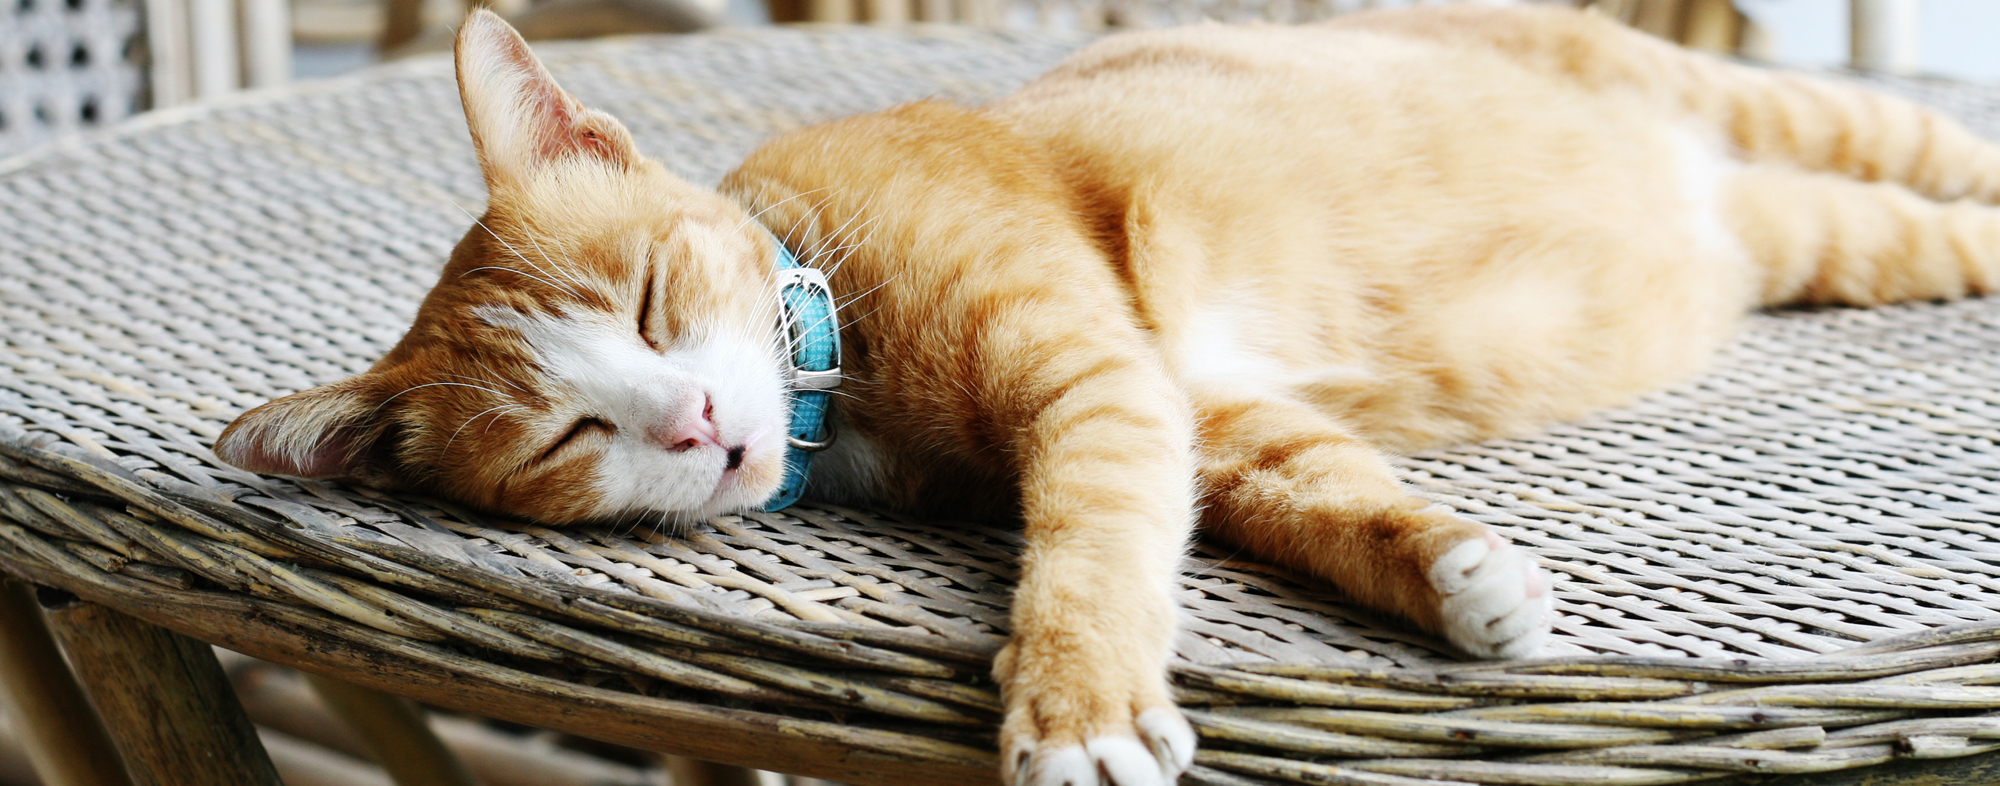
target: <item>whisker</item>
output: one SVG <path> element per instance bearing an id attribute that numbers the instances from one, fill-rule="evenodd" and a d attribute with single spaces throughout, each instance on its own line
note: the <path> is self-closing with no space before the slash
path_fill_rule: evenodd
<path id="1" fill-rule="evenodd" d="M 815 257 L 815 261 L 821 256 L 830 256 L 844 251 L 851 252 L 846 256 L 836 259 L 831 266 L 822 266 L 828 278 L 832 279 L 851 254 L 852 250 L 866 245 L 872 239 L 872 235 L 858 242 L 849 243 L 826 251 Z M 875 222 L 879 217 L 871 218 L 855 229 L 856 232 L 867 228 Z"/>
<path id="2" fill-rule="evenodd" d="M 851 295 L 843 301 L 837 303 L 837 309 L 844 309 L 896 281 L 902 273 L 898 272 L 874 286 L 862 292 Z"/>
<path id="3" fill-rule="evenodd" d="M 844 324 L 850 325 L 857 324 L 876 313 L 880 311 L 883 306 L 878 305 L 877 307 L 861 315 L 846 320 Z"/>
<path id="4" fill-rule="evenodd" d="M 825 247 L 831 243 L 837 242 L 843 232 L 864 214 L 868 206 L 872 204 L 873 198 L 871 197 L 868 204 L 864 205 L 861 211 L 857 211 L 838 227 L 823 236 L 806 255 L 811 259 L 817 261 Z"/>
<path id="5" fill-rule="evenodd" d="M 540 245 L 532 229 L 524 224 L 522 229 L 543 260 L 553 268 L 561 268 L 547 254 Z M 584 289 L 589 289 L 589 285 L 571 274 L 563 276 L 566 281 Z M 565 263 L 570 261 L 565 253 Z M 573 262 L 569 267 L 574 268 Z"/>
<path id="6" fill-rule="evenodd" d="M 522 390 L 519 386 L 511 382 L 505 381 L 496 381 L 467 375 L 451 373 L 447 373 L 442 375 L 472 382 L 481 383 L 487 385 L 505 385 L 513 388 L 517 390 Z"/>
<path id="7" fill-rule="evenodd" d="M 496 270 L 515 273 L 539 281 L 552 288 L 561 291 L 568 291 L 563 287 L 548 280 L 527 272 L 504 266 L 483 266 L 469 270 L 461 274 L 461 278 L 471 273 L 486 270 Z M 580 295 L 571 294 L 581 299 Z"/>
<path id="8" fill-rule="evenodd" d="M 402 395 L 419 389 L 436 386 L 453 386 L 466 387 L 481 390 L 504 399 L 506 396 L 500 392 L 483 386 L 456 382 L 432 382 L 409 387 L 383 400 L 372 410 L 371 414 L 379 412 L 381 408 Z"/>
<path id="9" fill-rule="evenodd" d="M 522 254 L 510 243 L 496 233 L 479 218 L 471 214 L 469 210 L 453 202 L 456 206 L 492 237 L 499 242 L 518 258 L 526 264 L 545 275 L 554 277 L 555 275 L 537 265 Z M 530 275 L 530 277 L 581 300 L 585 299 L 580 293 L 566 286 L 558 285 L 551 281 Z M 488 269 L 481 267 L 467 273 Z M 501 267 L 496 269 L 509 270 L 513 269 Z M 513 271 L 525 275 L 529 275 L 521 271 Z"/>
<path id="10" fill-rule="evenodd" d="M 799 230 L 801 226 L 806 226 L 818 223 L 821 215 L 827 206 L 826 202 L 822 200 L 811 208 L 809 215 L 803 216 L 788 229 L 784 239 L 784 244 L 789 248 L 796 247 L 793 241 L 793 234 Z"/>
<path id="11" fill-rule="evenodd" d="M 830 186 L 797 193 L 770 205 L 747 216 L 743 223 L 738 226 L 739 230 L 748 225 L 772 210 L 791 201 L 817 192 L 829 190 Z"/>
<path id="12" fill-rule="evenodd" d="M 482 430 L 482 434 L 490 433 L 491 428 L 499 419 L 498 415 L 494 418 L 490 419 L 486 427 Z M 518 405 L 514 405 L 513 409 L 520 409 L 524 410 L 528 408 Z"/>
<path id="13" fill-rule="evenodd" d="M 500 375 L 482 361 L 475 361 L 481 369 L 488 373 L 505 380 L 505 375 Z M 528 389 L 510 381 L 506 381 L 505 384 L 531 396 L 536 396 L 535 391 Z"/>
<path id="14" fill-rule="evenodd" d="M 812 263 L 823 270 L 826 277 L 831 280 L 845 261 L 845 258 L 833 259 L 833 265 L 825 264 L 822 260 L 830 258 L 840 250 L 850 248 L 854 245 L 849 243 L 856 235 L 872 226 L 880 216 L 868 217 L 857 225 L 853 222 L 861 219 L 872 205 L 874 198 L 872 194 L 862 208 L 816 246 L 811 255 Z M 826 250 L 830 246 L 834 247 L 832 251 Z"/>
<path id="15" fill-rule="evenodd" d="M 504 403 L 476 414 L 465 421 L 454 431 L 441 451 L 447 453 L 459 434 L 474 421 L 486 414 L 509 408 L 521 408 L 518 404 Z M 490 430 L 492 424 L 490 421 L 486 429 Z M 493 420 L 498 421 L 498 415 Z"/>

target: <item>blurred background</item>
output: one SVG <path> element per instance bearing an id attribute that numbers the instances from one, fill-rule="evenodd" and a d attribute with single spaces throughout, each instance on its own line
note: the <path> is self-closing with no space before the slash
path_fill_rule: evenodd
<path id="1" fill-rule="evenodd" d="M 445 51 L 468 0 L 0 0 L 0 173 L 41 148 L 154 111 L 166 112 L 346 74 L 381 62 Z M 1649 33 L 1720 54 L 1799 68 L 1852 68 L 1964 80 L 2000 81 L 2000 1 L 1973 0 L 1546 0 L 1593 7 Z M 648 33 L 691 33 L 714 28 L 787 24 L 956 25 L 1085 33 L 1186 23 L 1201 19 L 1307 21 L 1371 7 L 1414 4 L 1387 0 L 492 0 L 492 6 L 534 40 Z M 432 714 L 427 724 L 485 786 L 636 786 L 652 784 L 738 786 L 818 783 L 664 757 L 475 718 Z M 289 786 L 388 786 L 384 759 L 331 706 L 325 688 L 288 669 L 221 652 L 231 680 Z M 15 733 L 21 722 L 0 706 L 0 786 L 39 786 Z"/>
<path id="2" fill-rule="evenodd" d="M 465 13 L 468 0 L 0 0 L 0 159 L 81 130 L 113 124 L 141 111 L 169 108 L 242 90 L 277 88 L 293 82 L 336 77 L 376 63 L 448 48 L 451 25 Z M 2000 47 L 1990 43 L 2000 24 L 2000 3 L 1993 0 L 1538 0 L 1594 6 L 1639 28 L 1697 47 L 1798 68 L 1848 67 L 1974 80 L 2000 80 Z M 494 7 L 533 40 L 641 33 L 685 33 L 716 27 L 796 23 L 877 24 L 942 23 L 988 27 L 1090 31 L 1186 23 L 1197 19 L 1305 21 L 1371 7 L 1415 4 L 1418 0 L 469 0 Z"/>
<path id="3" fill-rule="evenodd" d="M 2000 31 L 2000 2 L 1989 0 L 1917 0 L 1889 13 L 1914 15 L 1914 72 L 1959 79 L 2000 81 L 2000 45 L 1994 44 L 1994 31 Z M 1843 0 L 1737 0 L 1734 4 L 1767 38 L 1758 58 L 1795 67 L 1838 68 L 1850 63 L 1850 3 Z M 374 62 L 382 56 L 376 42 L 382 30 L 384 4 L 365 0 L 295 0 L 293 27 L 296 43 L 293 77 L 303 79 L 333 76 Z M 1669 19 L 1691 16 L 1697 3 L 1675 0 L 1655 3 L 1629 2 L 1595 3 L 1624 13 L 1634 22 L 1643 12 L 1654 18 L 1656 28 Z M 772 12 L 761 0 L 718 0 L 721 23 L 735 25 L 771 24 Z M 423 11 L 429 25 L 440 28 L 462 13 L 456 2 L 431 2 Z M 1034 2 L 1017 2 L 1022 18 L 1008 20 L 1016 27 L 1038 27 Z M 1406 5 L 1390 0 L 1382 2 L 1319 3 L 1336 13 L 1343 7 Z M 1217 2 L 1218 11 L 1237 11 Z M 808 12 L 804 7 L 779 11 Z"/>
<path id="4" fill-rule="evenodd" d="M 2000 3 L 1989 0 L 1921 0 L 1891 12 L 1909 16 L 1914 29 L 1907 34 L 1912 57 L 1903 72 L 1972 81 L 2000 81 L 2000 46 L 1994 37 L 2000 32 Z M 1773 39 L 1765 58 L 1788 66 L 1821 68 L 1846 67 L 1850 56 L 1850 11 L 1853 4 L 1836 0 L 1737 0 L 1736 5 Z"/>

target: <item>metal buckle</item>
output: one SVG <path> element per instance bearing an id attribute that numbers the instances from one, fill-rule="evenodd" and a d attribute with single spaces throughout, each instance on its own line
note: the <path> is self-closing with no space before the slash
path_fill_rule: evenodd
<path id="1" fill-rule="evenodd" d="M 829 284 L 822 270 L 809 267 L 793 267 L 777 271 L 778 284 L 781 297 L 792 286 L 809 289 L 808 297 L 822 298 L 827 305 L 827 320 L 833 320 L 837 331 L 837 307 Z M 794 391 L 830 391 L 839 387 L 842 381 L 838 343 L 830 368 L 823 370 L 802 369 L 792 364 L 787 386 Z M 798 438 L 787 432 L 786 441 L 791 448 L 807 452 L 824 451 L 832 445 L 838 434 L 830 416 L 820 424 L 821 440 L 816 442 Z M 786 306 L 782 311 L 785 332 L 796 342 L 805 339 L 795 311 Z M 795 359 L 787 358 L 788 365 L 795 363 Z"/>
<path id="2" fill-rule="evenodd" d="M 818 442 L 813 442 L 797 438 L 787 432 L 786 438 L 787 444 L 792 448 L 807 452 L 817 452 L 825 450 L 832 446 L 837 436 L 833 420 L 829 417 L 822 424 L 822 440 Z"/>
<path id="3" fill-rule="evenodd" d="M 827 370 L 817 371 L 794 368 L 788 381 L 791 390 L 832 390 L 838 388 L 842 381 L 842 372 L 839 366 Z"/>
<path id="4" fill-rule="evenodd" d="M 777 271 L 778 284 L 780 288 L 796 285 L 817 289 L 819 294 L 832 301 L 830 286 L 822 271 L 816 268 L 801 266 Z"/>

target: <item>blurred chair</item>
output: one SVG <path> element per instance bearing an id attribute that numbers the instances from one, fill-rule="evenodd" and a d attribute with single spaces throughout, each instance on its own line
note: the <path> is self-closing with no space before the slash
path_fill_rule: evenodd
<path id="1" fill-rule="evenodd" d="M 114 123 L 140 111 L 173 106 L 249 87 L 268 87 L 284 84 L 290 75 L 291 43 L 287 0 L 12 0 L 0 4 L 0 157 L 8 156 L 63 135 Z"/>
<path id="2" fill-rule="evenodd" d="M 20 0 L 0 4 L 0 158 L 68 132 L 116 121 L 143 109 L 145 88 L 140 59 L 131 50 L 139 28 L 139 9 L 128 0 Z"/>
<path id="3" fill-rule="evenodd" d="M 983 27 L 1100 30 L 1111 28 L 1145 28 L 1190 23 L 1198 20 L 1304 22 L 1371 8 L 1434 3 L 1438 0 L 1093 0 L 768 0 L 773 22 L 902 24 L 911 21 L 954 23 Z M 1640 29 L 1696 49 L 1770 60 L 1772 40 L 1729 0 L 1541 0 L 1560 4 L 1588 6 Z M 1852 67 L 1862 70 L 1908 73 L 1916 71 L 1916 33 L 1920 0 L 1850 0 Z M 1534 0 L 1482 0 L 1492 5 Z"/>
<path id="4" fill-rule="evenodd" d="M 152 100 L 149 108 L 162 108 L 222 95 L 239 89 L 273 87 L 289 82 L 292 56 L 289 0 L 143 0 L 146 24 L 145 40 L 149 56 L 148 77 Z"/>
<path id="5" fill-rule="evenodd" d="M 449 49 L 457 17 L 477 7 L 487 7 L 506 18 L 527 40 L 574 39 L 616 34 L 693 32 L 722 24 L 728 0 L 520 0 L 465 0 L 452 14 L 440 19 L 437 8 L 423 0 L 383 0 L 383 16 L 376 48 L 386 59 Z"/>
<path id="6" fill-rule="evenodd" d="M 1773 59 L 1774 42 L 1729 0 L 1589 0 L 1588 4 L 1635 27 L 1693 48 L 1766 60 Z M 1918 29 L 1922 0 L 1848 0 L 1850 67 L 1857 70 L 1910 75 L 1918 70 Z"/>
<path id="7" fill-rule="evenodd" d="M 1585 4 L 1636 28 L 1694 49 L 1729 54 L 1739 54 L 1759 59 L 1768 59 L 1771 53 L 1770 42 L 1730 0 L 1591 0 Z"/>
<path id="8" fill-rule="evenodd" d="M 1921 7 L 1920 0 L 1850 0 L 1850 66 L 1858 70 L 1875 71 L 1898 74 L 1914 74 L 1918 69 L 1918 26 Z"/>
<path id="9" fill-rule="evenodd" d="M 1112 28 L 1148 28 L 1190 23 L 1204 19 L 1240 21 L 1307 22 L 1365 9 L 1438 3 L 1419 0 L 769 0 L 772 20 L 782 22 L 897 24 L 910 21 L 955 23 L 983 27 L 1100 30 Z M 1737 53 L 1760 41 L 1747 19 L 1727 0 L 1541 0 L 1555 4 L 1594 6 L 1607 14 L 1652 33 L 1701 49 Z M 1528 0 L 1463 0 L 1502 6 Z"/>

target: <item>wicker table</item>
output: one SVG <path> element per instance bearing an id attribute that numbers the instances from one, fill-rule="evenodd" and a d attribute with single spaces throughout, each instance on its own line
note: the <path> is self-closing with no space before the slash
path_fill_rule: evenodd
<path id="1" fill-rule="evenodd" d="M 394 341 L 483 196 L 446 61 L 427 59 L 353 79 L 176 114 L 0 166 L 0 569 L 211 643 L 449 707 L 674 753 L 866 784 L 976 783 L 991 779 L 997 700 L 986 666 L 1004 635 L 1016 533 L 820 506 L 717 520 L 682 539 L 647 531 L 555 530 L 472 514 L 432 500 L 252 476 L 216 462 L 206 447 L 234 414 L 270 397 L 358 372 Z M 1811 773 L 1980 754 L 1999 747 L 2000 569 L 2000 303 L 1978 302 L 1759 316 L 1712 375 L 1622 410 L 1536 436 L 1408 458 L 1408 479 L 1428 495 L 1529 545 L 1557 575 L 1563 613 L 1546 661 L 1460 664 L 1429 639 L 1344 605 L 1327 592 L 1210 550 L 1189 559 L 1176 682 L 1206 745 L 1187 783 L 1309 782 L 1670 783 L 1758 773 Z M 1020 83 L 1082 42 L 996 33 L 767 30 L 550 48 L 548 65 L 578 95 L 623 117 L 644 149 L 696 182 L 713 182 L 760 139 L 804 123 L 936 94 L 977 101 Z M 2000 131 L 2000 91 L 1907 81 L 1881 84 Z"/>

